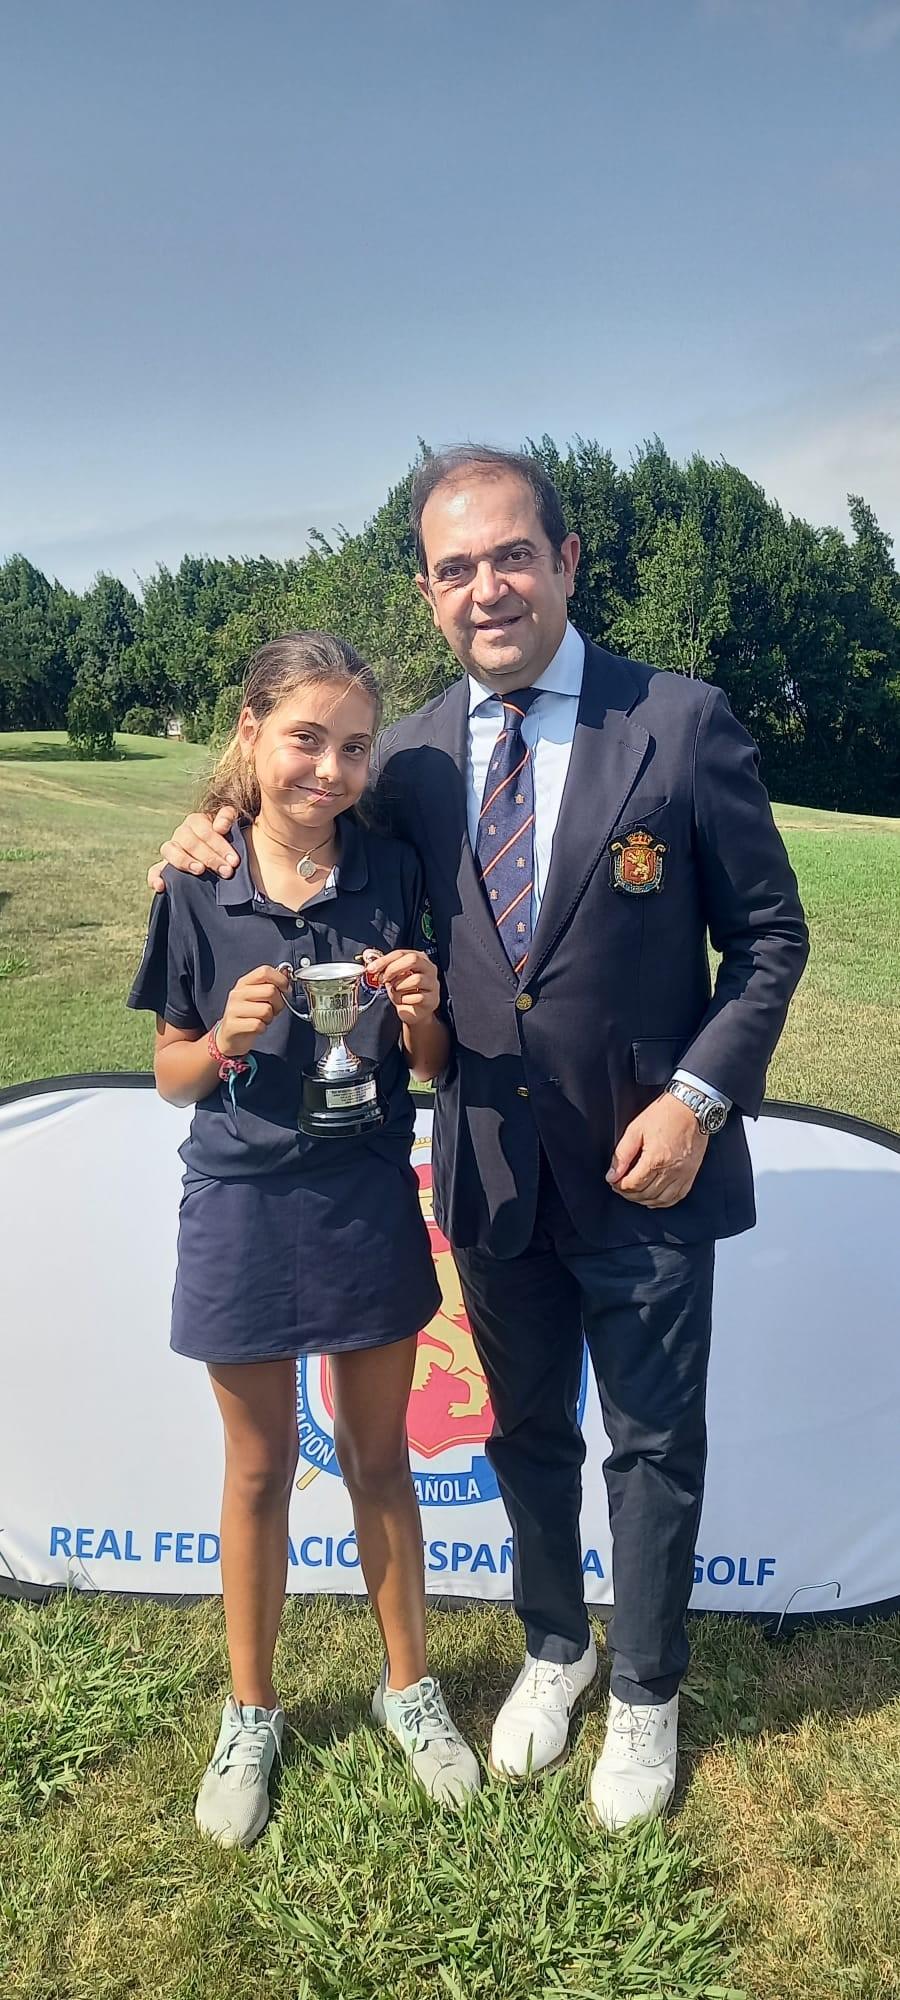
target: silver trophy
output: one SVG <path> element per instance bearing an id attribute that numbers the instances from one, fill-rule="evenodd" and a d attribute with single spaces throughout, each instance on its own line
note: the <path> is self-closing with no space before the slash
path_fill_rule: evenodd
<path id="1" fill-rule="evenodd" d="M 385 1107 L 379 1084 L 379 1064 L 371 1058 L 358 1055 L 346 1045 L 345 1037 L 353 1031 L 360 1014 L 380 996 L 381 988 L 370 989 L 367 1000 L 360 997 L 364 975 L 361 967 L 348 961 L 297 968 L 286 961 L 279 967 L 304 987 L 309 1011 L 305 1015 L 286 998 L 287 1006 L 298 1018 L 311 1021 L 316 1033 L 328 1040 L 331 1045 L 312 1070 L 302 1072 L 301 1102 L 298 1117 L 299 1129 L 308 1136 L 357 1136 L 384 1123 Z"/>

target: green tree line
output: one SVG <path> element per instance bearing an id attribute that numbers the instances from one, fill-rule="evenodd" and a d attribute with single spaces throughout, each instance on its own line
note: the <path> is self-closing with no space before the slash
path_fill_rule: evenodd
<path id="1" fill-rule="evenodd" d="M 572 616 L 584 631 L 604 644 L 674 671 L 718 681 L 760 746 L 764 773 L 772 794 L 801 803 L 875 813 L 900 814 L 900 582 L 889 540 L 862 496 L 849 496 L 852 536 L 788 517 L 738 468 L 697 455 L 681 465 L 654 438 L 624 471 L 600 445 L 577 438 L 562 451 L 547 437 L 527 447 L 550 470 L 583 546 Z M 117 577 L 101 574 L 81 596 L 53 583 L 20 554 L 0 566 L 0 729 L 71 727 L 73 742 L 111 744 L 113 727 L 152 733 L 177 714 L 189 736 L 205 740 L 233 713 L 237 684 L 255 646 L 298 625 L 334 630 L 351 640 L 379 672 L 389 718 L 410 709 L 437 692 L 457 670 L 411 583 L 417 564 L 408 525 L 410 470 L 360 534 L 313 535 L 305 555 L 286 561 L 186 556 L 174 571 L 160 565 L 135 596 Z"/>

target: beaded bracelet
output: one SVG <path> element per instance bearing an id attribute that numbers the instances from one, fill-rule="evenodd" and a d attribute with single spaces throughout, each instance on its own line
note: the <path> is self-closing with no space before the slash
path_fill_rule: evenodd
<path id="1" fill-rule="evenodd" d="M 207 1039 L 207 1048 L 210 1059 L 217 1064 L 219 1077 L 223 1080 L 235 1076 L 239 1076 L 255 1068 L 255 1064 L 250 1059 L 229 1057 L 222 1052 L 217 1042 L 217 1033 L 222 1024 L 220 1019 L 209 1032 Z"/>

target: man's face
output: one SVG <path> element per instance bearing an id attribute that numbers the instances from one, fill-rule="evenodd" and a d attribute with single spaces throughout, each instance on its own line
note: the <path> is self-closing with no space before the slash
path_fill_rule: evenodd
<path id="1" fill-rule="evenodd" d="M 502 693 L 532 684 L 547 667 L 562 641 L 580 548 L 577 535 L 568 535 L 558 555 L 539 522 L 531 487 L 515 473 L 488 474 L 476 467 L 443 482 L 430 496 L 421 515 L 428 574 L 417 576 L 418 587 L 430 606 L 436 624 L 463 668 L 487 687 Z"/>

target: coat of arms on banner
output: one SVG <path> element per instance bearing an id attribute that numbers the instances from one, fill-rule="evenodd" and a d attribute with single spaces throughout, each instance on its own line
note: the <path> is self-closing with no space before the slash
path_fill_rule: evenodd
<path id="1" fill-rule="evenodd" d="M 627 835 L 610 842 L 611 870 L 611 884 L 614 889 L 630 894 L 642 894 L 658 890 L 662 887 L 664 859 L 669 844 L 656 838 L 644 827 L 634 827 Z"/>
<path id="2" fill-rule="evenodd" d="M 488 1389 L 476 1352 L 451 1251 L 433 1216 L 430 1161 L 420 1159 L 417 1163 L 421 1200 L 442 1296 L 438 1313 L 420 1333 L 407 1421 L 414 1482 L 420 1505 L 449 1506 L 499 1499 L 498 1486 L 484 1449 L 494 1421 Z M 299 1357 L 297 1365 L 298 1417 L 301 1463 L 298 1485 L 305 1487 L 321 1472 L 341 1477 L 333 1440 L 334 1407 L 329 1363 L 326 1357 Z M 585 1358 L 578 1415 L 583 1413 L 587 1380 Z"/>

